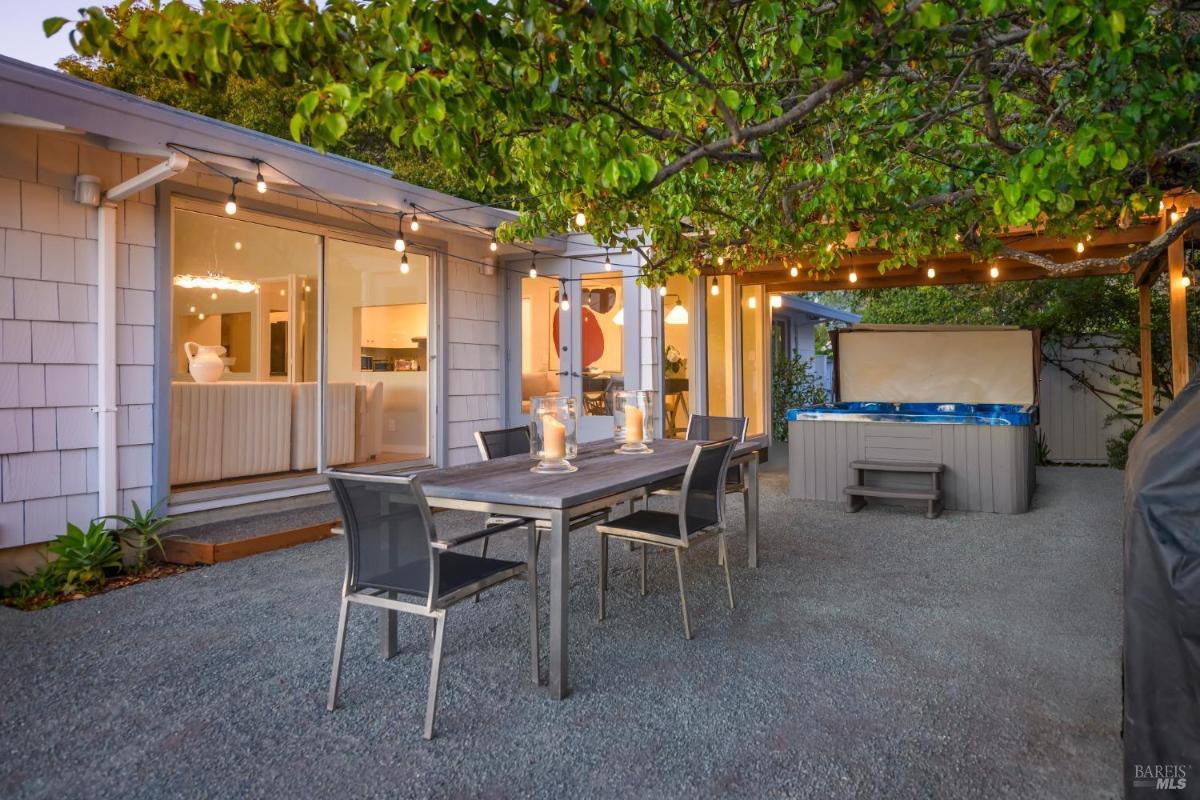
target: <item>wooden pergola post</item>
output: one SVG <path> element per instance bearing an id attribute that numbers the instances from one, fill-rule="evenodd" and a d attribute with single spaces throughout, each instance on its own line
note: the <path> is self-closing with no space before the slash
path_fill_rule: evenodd
<path id="1" fill-rule="evenodd" d="M 1151 288 L 1148 284 L 1138 285 L 1139 305 L 1140 359 L 1142 414 L 1143 424 L 1149 423 L 1154 415 L 1154 388 L 1152 366 Z"/>
<path id="2" fill-rule="evenodd" d="M 1186 300 L 1186 286 L 1184 280 L 1184 242 L 1182 236 L 1168 247 L 1167 260 L 1169 284 L 1170 334 L 1172 371 L 1172 395 L 1177 396 L 1188 382 L 1189 378 L 1187 315 Z"/>

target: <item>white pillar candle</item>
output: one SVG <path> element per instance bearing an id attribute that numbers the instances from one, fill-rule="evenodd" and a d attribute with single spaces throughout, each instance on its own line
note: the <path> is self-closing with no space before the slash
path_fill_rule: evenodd
<path id="1" fill-rule="evenodd" d="M 628 403 L 625 407 L 625 439 L 626 443 L 639 443 L 643 441 L 644 431 L 644 415 L 641 409 L 636 406 Z"/>
<path id="2" fill-rule="evenodd" d="M 566 426 L 552 415 L 546 414 L 543 418 L 543 459 L 564 459 L 566 454 Z"/>

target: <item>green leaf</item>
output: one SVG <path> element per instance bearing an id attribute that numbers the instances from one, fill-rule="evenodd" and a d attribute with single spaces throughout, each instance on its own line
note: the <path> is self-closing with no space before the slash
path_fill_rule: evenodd
<path id="1" fill-rule="evenodd" d="M 306 125 L 306 121 L 305 116 L 298 112 L 292 115 L 289 125 L 289 129 L 292 137 L 297 142 L 301 141 L 302 135 Z"/>
<path id="2" fill-rule="evenodd" d="M 43 20 L 43 30 L 46 37 L 51 37 L 61 29 L 65 25 L 70 21 L 66 18 L 62 17 L 53 17 Z"/>
<path id="3" fill-rule="evenodd" d="M 1121 149 L 1122 150 L 1117 150 L 1109 160 L 1109 165 L 1111 169 L 1118 172 L 1124 170 L 1129 163 L 1129 159 L 1125 150 Z"/>
<path id="4" fill-rule="evenodd" d="M 1088 167 L 1094 160 L 1096 153 L 1096 148 L 1091 145 L 1085 145 L 1079 149 L 1076 158 L 1077 162 L 1083 167 Z"/>
<path id="5" fill-rule="evenodd" d="M 637 162 L 643 183 L 650 183 L 657 176 L 659 169 L 659 165 L 653 156 L 644 153 L 638 156 Z"/>

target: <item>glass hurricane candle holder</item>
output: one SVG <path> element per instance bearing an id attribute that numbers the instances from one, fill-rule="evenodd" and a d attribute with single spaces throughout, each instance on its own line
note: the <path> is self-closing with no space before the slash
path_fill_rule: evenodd
<path id="1" fill-rule="evenodd" d="M 530 472 L 546 474 L 575 472 L 578 468 L 569 462 L 578 455 L 576 428 L 577 414 L 575 397 L 554 396 L 536 396 L 531 399 L 530 436 L 530 457 L 539 460 Z"/>
<path id="2" fill-rule="evenodd" d="M 648 445 L 653 441 L 654 425 L 654 413 L 653 392 L 649 390 L 622 390 L 613 393 L 614 440 L 619 446 L 616 452 L 623 454 L 644 454 L 654 452 Z"/>

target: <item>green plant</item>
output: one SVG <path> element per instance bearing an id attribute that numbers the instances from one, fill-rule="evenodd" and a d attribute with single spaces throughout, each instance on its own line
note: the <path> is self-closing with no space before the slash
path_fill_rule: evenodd
<path id="1" fill-rule="evenodd" d="M 31 573 L 24 573 L 24 578 L 6 587 L 0 587 L 0 598 L 5 604 L 26 610 L 34 610 L 51 606 L 57 603 L 64 587 L 65 577 L 53 564 L 47 563 Z"/>
<path id="2" fill-rule="evenodd" d="M 1117 436 L 1109 439 L 1106 444 L 1106 448 L 1109 466 L 1118 469 L 1124 469 L 1128 459 L 1130 443 L 1141 427 L 1126 427 Z"/>
<path id="3" fill-rule="evenodd" d="M 64 577 L 62 591 L 67 592 L 79 589 L 97 588 L 103 585 L 110 571 L 118 571 L 122 568 L 121 548 L 113 532 L 108 530 L 103 520 L 92 520 L 86 531 L 72 524 L 68 524 L 66 533 L 61 534 L 48 544 L 48 550 L 59 557 L 50 565 Z"/>
<path id="4" fill-rule="evenodd" d="M 136 501 L 132 502 L 133 513 L 129 515 L 109 515 L 100 519 L 112 520 L 120 525 L 118 535 L 121 541 L 134 555 L 134 564 L 133 571 L 140 573 L 145 569 L 147 558 L 152 548 L 157 548 L 161 554 L 163 550 L 161 530 L 173 519 L 160 513 L 166 498 L 164 498 L 143 512 Z"/>
<path id="5" fill-rule="evenodd" d="M 788 436 L 787 409 L 799 406 L 815 405 L 825 403 L 828 399 L 824 388 L 811 368 L 812 361 L 801 356 L 777 352 L 775 356 L 772 388 L 773 434 L 775 441 L 787 442 Z"/>
<path id="6" fill-rule="evenodd" d="M 1050 462 L 1050 449 L 1048 439 L 1044 430 L 1039 427 L 1036 431 L 1035 446 L 1036 444 L 1036 462 L 1038 466 L 1047 466 Z"/>

